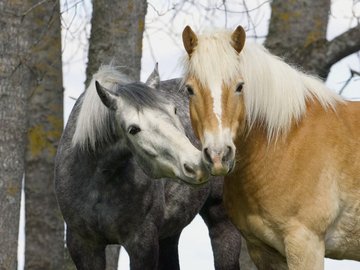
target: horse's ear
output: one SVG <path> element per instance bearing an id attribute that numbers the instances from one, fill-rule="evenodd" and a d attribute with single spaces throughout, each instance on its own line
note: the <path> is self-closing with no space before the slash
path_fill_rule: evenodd
<path id="1" fill-rule="evenodd" d="M 97 92 L 103 104 L 110 109 L 115 110 L 116 110 L 117 107 L 116 102 L 116 96 L 109 90 L 102 86 L 101 85 L 98 81 L 95 81 L 95 84 Z"/>
<path id="2" fill-rule="evenodd" d="M 146 81 L 146 85 L 152 88 L 158 89 L 160 85 L 160 78 L 158 70 L 158 63 L 156 63 L 154 69 Z"/>
<path id="3" fill-rule="evenodd" d="M 186 26 L 183 31 L 182 36 L 184 47 L 190 57 L 194 50 L 198 42 L 197 36 L 196 35 L 192 30 L 190 26 Z"/>
<path id="4" fill-rule="evenodd" d="M 246 35 L 245 31 L 242 26 L 238 26 L 232 34 L 231 37 L 231 44 L 235 50 L 239 53 L 240 53 L 244 46 L 245 42 Z"/>

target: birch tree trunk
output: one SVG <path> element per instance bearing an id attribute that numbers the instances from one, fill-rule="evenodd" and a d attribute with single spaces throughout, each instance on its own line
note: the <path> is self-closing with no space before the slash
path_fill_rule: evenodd
<path id="1" fill-rule="evenodd" d="M 62 269 L 64 258 L 64 223 L 56 201 L 53 182 L 54 159 L 57 145 L 63 129 L 63 99 L 62 76 L 61 43 L 60 8 L 58 0 L 50 0 L 43 2 L 36 0 L 28 0 L 31 4 L 31 9 L 24 18 L 28 23 L 31 34 L 31 46 L 29 53 L 28 66 L 32 69 L 31 78 L 33 82 L 28 103 L 28 122 L 25 183 L 26 221 L 25 269 L 32 270 L 55 270 Z"/>
<path id="2" fill-rule="evenodd" d="M 29 36 L 23 24 L 22 15 L 24 4 L 20 1 L 0 1 L 0 73 L 0 214 L 0 270 L 17 269 L 17 250 L 20 206 L 21 184 L 24 172 L 24 164 L 27 106 L 26 92 L 30 84 L 30 72 L 25 63 L 25 54 L 27 50 L 29 41 Z"/>

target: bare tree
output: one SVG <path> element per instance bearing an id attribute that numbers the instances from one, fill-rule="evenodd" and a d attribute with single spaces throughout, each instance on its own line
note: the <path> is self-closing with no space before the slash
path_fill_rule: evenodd
<path id="1" fill-rule="evenodd" d="M 25 55 L 28 48 L 30 34 L 24 26 L 23 16 L 26 6 L 23 2 L 13 1 L 0 1 L 0 23 L 1 27 L 0 36 L 1 45 L 0 50 L 0 159 L 0 243 L 0 269 L 4 270 L 17 268 L 17 249 L 20 209 L 21 182 L 24 174 L 24 164 L 26 129 L 27 103 L 27 90 L 30 84 L 30 71 L 26 65 L 25 60 Z"/>
<path id="2" fill-rule="evenodd" d="M 265 44 L 273 53 L 284 57 L 288 61 L 303 68 L 305 70 L 318 75 L 323 78 L 326 78 L 332 65 L 347 56 L 360 50 L 360 24 L 331 40 L 326 40 L 326 34 L 328 26 L 331 4 L 331 0 L 321 0 L 315 1 L 309 0 L 289 1 L 273 0 L 271 4 L 272 13 L 270 22 L 269 31 Z"/>

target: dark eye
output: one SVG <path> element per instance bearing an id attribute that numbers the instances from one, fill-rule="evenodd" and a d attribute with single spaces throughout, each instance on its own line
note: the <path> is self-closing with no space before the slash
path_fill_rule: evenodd
<path id="1" fill-rule="evenodd" d="M 186 89 L 189 95 L 194 95 L 194 91 L 192 87 L 188 85 L 186 85 Z"/>
<path id="2" fill-rule="evenodd" d="M 136 126 L 137 125 L 133 125 L 128 128 L 128 133 L 132 135 L 135 135 L 141 131 L 140 127 Z"/>
<path id="3" fill-rule="evenodd" d="M 174 107 L 174 114 L 177 114 L 177 109 L 178 108 Z"/>
<path id="4" fill-rule="evenodd" d="M 240 93 L 242 91 L 244 84 L 243 82 L 242 82 L 238 84 L 236 89 L 235 92 Z"/>

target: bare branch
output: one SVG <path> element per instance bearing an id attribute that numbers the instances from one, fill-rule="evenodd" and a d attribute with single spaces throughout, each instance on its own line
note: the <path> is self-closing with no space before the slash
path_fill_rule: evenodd
<path id="1" fill-rule="evenodd" d="M 349 78 L 346 81 L 342 88 L 340 89 L 339 94 L 339 95 L 343 95 L 342 94 L 347 86 L 350 82 L 355 76 L 360 76 L 360 72 L 358 72 L 352 69 L 350 69 L 350 73 L 351 73 Z"/>
<path id="2" fill-rule="evenodd" d="M 360 24 L 350 29 L 327 43 L 326 54 L 326 58 L 327 66 L 331 66 L 343 58 L 347 56 L 360 50 Z"/>
<path id="3" fill-rule="evenodd" d="M 30 12 L 34 9 L 48 1 L 49 0 L 43 0 L 37 3 L 31 7 L 21 15 L 24 17 Z"/>

